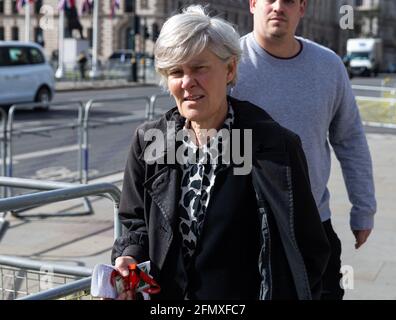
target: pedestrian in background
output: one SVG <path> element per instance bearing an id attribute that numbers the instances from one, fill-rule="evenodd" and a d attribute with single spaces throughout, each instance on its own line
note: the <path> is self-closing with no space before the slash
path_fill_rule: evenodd
<path id="1" fill-rule="evenodd" d="M 295 36 L 296 29 L 300 20 L 303 16 L 307 5 L 307 0 L 250 0 L 250 9 L 254 19 L 254 31 L 241 38 L 242 58 L 239 68 L 239 79 L 231 95 L 242 100 L 247 100 L 263 108 L 277 121 L 300 136 L 307 158 L 312 188 L 322 221 L 332 248 L 332 254 L 324 276 L 322 299 L 342 299 L 344 291 L 340 286 L 341 272 L 341 243 L 331 225 L 331 214 L 329 204 L 330 196 L 327 185 L 330 174 L 331 145 L 340 163 L 352 208 L 350 214 L 350 226 L 356 240 L 355 248 L 359 248 L 365 243 L 373 228 L 376 209 L 371 157 L 357 106 L 344 64 L 334 52 L 311 41 Z"/>
<path id="2" fill-rule="evenodd" d="M 85 52 L 81 51 L 77 59 L 78 65 L 79 65 L 80 77 L 83 81 L 86 77 L 85 74 L 86 70 L 87 58 L 85 54 Z"/>

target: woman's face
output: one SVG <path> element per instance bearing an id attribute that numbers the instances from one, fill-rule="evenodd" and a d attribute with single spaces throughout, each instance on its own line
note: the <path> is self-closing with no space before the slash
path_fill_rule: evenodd
<path id="1" fill-rule="evenodd" d="M 174 67 L 168 71 L 168 87 L 176 102 L 179 111 L 182 116 L 191 121 L 203 123 L 214 118 L 219 114 L 226 112 L 227 104 L 226 96 L 227 90 L 227 84 L 234 79 L 236 71 L 236 59 L 231 59 L 227 62 L 223 62 L 207 48 L 203 52 L 193 57 L 185 63 Z"/>

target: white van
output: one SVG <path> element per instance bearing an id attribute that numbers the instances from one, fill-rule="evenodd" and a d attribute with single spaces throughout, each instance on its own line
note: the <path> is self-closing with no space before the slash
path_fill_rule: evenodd
<path id="1" fill-rule="evenodd" d="M 360 76 L 365 75 L 371 76 L 372 75 L 377 76 L 379 72 L 382 68 L 383 58 L 383 48 L 382 39 L 370 38 L 357 38 L 353 39 L 347 39 L 347 54 L 349 62 L 349 70 L 352 75 L 356 75 Z"/>
<path id="2" fill-rule="evenodd" d="M 53 70 L 46 59 L 41 46 L 30 42 L 8 41 L 0 41 L 0 105 L 11 105 L 15 103 L 40 102 L 49 102 L 54 95 L 55 82 Z"/>

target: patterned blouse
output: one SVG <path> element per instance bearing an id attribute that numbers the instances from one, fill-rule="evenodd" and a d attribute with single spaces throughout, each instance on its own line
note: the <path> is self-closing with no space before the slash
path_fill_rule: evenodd
<path id="1" fill-rule="evenodd" d="M 194 143 L 195 137 L 193 130 L 188 130 L 191 124 L 187 120 L 183 129 L 184 133 L 183 145 L 186 151 L 183 155 L 183 168 L 181 198 L 179 203 L 180 217 L 179 227 L 182 237 L 182 251 L 186 267 L 188 267 L 194 254 L 197 245 L 197 241 L 202 230 L 203 223 L 215 182 L 216 176 L 222 166 L 222 156 L 227 144 L 229 140 L 223 136 L 220 130 L 212 137 L 208 141 L 208 143 L 200 148 Z M 226 129 L 230 134 L 234 119 L 234 113 L 230 104 L 228 104 L 228 112 L 225 121 L 221 129 Z"/>

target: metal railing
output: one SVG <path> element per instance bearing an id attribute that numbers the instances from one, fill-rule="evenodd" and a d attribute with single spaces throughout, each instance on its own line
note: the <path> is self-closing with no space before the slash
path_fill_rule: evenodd
<path id="1" fill-rule="evenodd" d="M 82 102 L 78 101 L 71 101 L 67 102 L 60 102 L 48 103 L 44 105 L 46 107 L 51 107 L 51 110 L 57 110 L 58 107 L 66 107 L 69 109 L 77 108 L 77 120 L 60 125 L 58 123 L 55 125 L 49 125 L 44 127 L 27 129 L 25 128 L 14 130 L 15 111 L 20 110 L 29 110 L 36 107 L 43 106 L 43 103 L 38 102 L 22 104 L 16 104 L 10 107 L 6 124 L 6 129 L 4 132 L 6 147 L 4 148 L 6 156 L 4 160 L 5 168 L 5 176 L 12 177 L 14 173 L 14 165 L 13 161 L 14 157 L 13 146 L 13 136 L 16 134 L 21 135 L 25 134 L 38 135 L 49 134 L 47 133 L 67 129 L 77 129 L 77 141 L 76 143 L 78 150 L 77 168 L 78 176 L 77 180 L 79 183 L 83 183 L 83 176 L 82 165 L 83 153 L 82 142 L 83 132 L 82 134 L 83 127 L 82 123 L 83 119 L 84 107 Z M 92 214 L 92 207 L 88 199 L 84 197 L 83 201 L 85 210 L 82 214 Z M 13 196 L 13 189 L 5 187 L 3 197 Z M 18 211 L 12 211 L 13 216 L 18 216 Z"/>
<path id="2" fill-rule="evenodd" d="M 48 103 L 44 105 L 52 110 L 62 106 L 77 107 L 78 111 L 77 119 L 71 123 L 67 123 L 63 125 L 49 125 L 44 127 L 34 128 L 25 128 L 14 130 L 15 114 L 16 111 L 29 109 L 43 105 L 42 103 L 14 104 L 9 110 L 8 115 L 0 108 L 2 123 L 2 136 L 3 134 L 2 155 L 3 175 L 11 177 L 14 175 L 14 136 L 26 134 L 37 135 L 43 135 L 53 131 L 57 131 L 69 128 L 78 130 L 78 140 L 76 144 L 78 149 L 77 169 L 78 173 L 77 181 L 81 183 L 87 183 L 89 179 L 89 134 L 90 124 L 93 123 L 93 127 L 126 123 L 140 121 L 151 120 L 156 116 L 155 111 L 159 99 L 164 98 L 169 98 L 169 94 L 158 94 L 149 96 L 129 97 L 106 99 L 92 99 L 85 103 L 81 101 L 73 101 Z M 132 113 L 127 116 L 116 117 L 100 120 L 96 119 L 94 120 L 90 119 L 92 109 L 96 108 L 98 103 L 122 102 L 124 101 L 143 101 L 145 110 L 144 115 L 137 116 Z M 3 196 L 12 195 L 12 191 L 4 192 Z"/>
<path id="3" fill-rule="evenodd" d="M 146 114 L 146 118 L 149 120 L 153 120 L 155 116 L 155 109 L 159 99 L 164 98 L 168 98 L 171 96 L 168 94 L 159 94 L 155 95 L 152 95 L 150 99 L 150 107 L 147 113 Z"/>
<path id="4" fill-rule="evenodd" d="M 94 120 L 94 121 L 90 119 L 91 110 L 95 108 L 99 103 L 120 102 L 129 101 L 127 102 L 138 101 L 143 101 L 145 105 L 145 114 L 147 115 L 149 111 L 150 107 L 150 101 L 149 97 L 145 96 L 138 97 L 128 97 L 105 99 L 93 99 L 88 101 L 85 106 L 84 110 L 84 114 L 82 126 L 82 154 L 83 154 L 81 166 L 82 168 L 82 183 L 88 183 L 89 179 L 89 124 L 94 122 L 96 126 L 101 125 L 101 126 L 110 125 L 122 124 L 134 122 L 147 120 L 149 118 L 146 116 L 137 116 L 132 113 L 130 115 L 126 116 L 117 117 L 100 120 Z"/>
<path id="5" fill-rule="evenodd" d="M 101 195 L 113 201 L 114 209 L 114 238 L 121 236 L 121 225 L 118 218 L 118 210 L 121 192 L 114 184 L 104 183 L 85 185 L 76 185 L 47 181 L 42 181 L 27 179 L 4 177 L 0 177 L 0 186 L 7 186 L 27 188 L 43 190 L 49 190 L 51 191 L 46 191 L 16 196 L 10 198 L 0 199 L 0 212 L 4 212 L 29 207 L 48 204 L 56 202 L 74 199 L 96 195 Z"/>
<path id="6" fill-rule="evenodd" d="M 64 129 L 78 129 L 78 157 L 77 166 L 79 174 L 78 182 L 82 183 L 82 169 L 81 167 L 83 150 L 82 147 L 82 132 L 83 124 L 82 126 L 84 107 L 83 103 L 79 101 L 72 101 L 68 102 L 58 102 L 46 104 L 53 110 L 60 106 L 77 107 L 78 111 L 77 118 L 75 122 L 63 124 L 64 125 L 48 126 L 39 128 L 25 129 L 20 129 L 16 132 L 19 134 L 41 134 Z M 41 105 L 44 103 L 30 103 L 28 104 L 14 104 L 9 110 L 6 128 L 7 160 L 8 158 L 7 165 L 6 176 L 13 177 L 13 135 L 15 134 L 14 129 L 14 119 L 16 110 L 24 110 L 33 108 Z"/>
<path id="7" fill-rule="evenodd" d="M 114 221 L 114 239 L 118 238 L 121 234 L 121 225 L 118 216 L 118 211 L 121 192 L 117 187 L 109 183 L 105 183 L 86 185 L 75 185 L 68 183 L 64 183 L 26 179 L 5 177 L 0 177 L 0 185 L 5 186 L 18 187 L 45 190 L 51 190 L 30 194 L 26 194 L 4 199 L 0 199 L 0 212 L 47 204 L 90 196 L 103 196 L 113 201 Z M 13 277 L 14 286 L 12 291 L 18 294 L 16 282 L 28 281 L 28 276 L 24 277 L 16 276 L 20 269 L 27 268 L 35 270 L 40 270 L 45 266 L 47 270 L 50 269 L 54 273 L 58 272 L 69 275 L 90 276 L 91 270 L 74 267 L 58 266 L 46 264 L 2 256 L 0 256 L 0 270 L 1 279 L 0 288 L 5 289 L 3 278 L 4 269 L 1 265 L 13 266 L 14 270 L 8 269 L 8 277 Z M 78 291 L 85 291 L 89 290 L 91 278 L 85 278 L 53 288 L 48 290 L 24 297 L 23 299 L 56 299 L 74 294 Z M 28 293 L 28 284 L 26 284 L 27 291 Z"/>
<path id="8" fill-rule="evenodd" d="M 57 299 L 68 297 L 70 299 L 78 299 L 88 296 L 90 287 L 92 269 L 84 267 L 62 265 L 28 259 L 24 258 L 0 255 L 0 295 L 2 300 L 11 298 L 21 300 L 34 300 Z"/>

